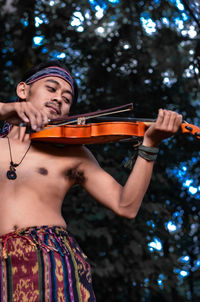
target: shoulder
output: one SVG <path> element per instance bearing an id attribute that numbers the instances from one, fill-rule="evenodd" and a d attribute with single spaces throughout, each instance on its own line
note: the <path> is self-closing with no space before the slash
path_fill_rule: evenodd
<path id="1" fill-rule="evenodd" d="M 97 163 L 97 162 L 94 156 L 90 150 L 84 145 L 74 145 L 67 148 L 67 152 L 69 155 L 69 153 L 73 156 L 77 158 L 80 162 L 80 163 L 85 164 L 83 163 L 90 162 Z"/>
<path id="2" fill-rule="evenodd" d="M 87 163 L 87 164 L 92 163 L 96 163 L 97 165 L 97 161 L 90 150 L 84 145 L 77 145 L 65 144 L 67 145 L 62 145 L 46 146 L 45 150 L 46 152 L 51 154 L 59 159 L 60 157 L 63 161 L 65 158 L 68 163 L 68 161 L 73 162 L 74 165 L 82 165 L 82 166 Z"/>

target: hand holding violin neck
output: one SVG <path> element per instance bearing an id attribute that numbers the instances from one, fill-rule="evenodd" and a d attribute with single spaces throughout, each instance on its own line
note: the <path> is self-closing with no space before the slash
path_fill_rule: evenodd
<path id="1" fill-rule="evenodd" d="M 157 118 L 156 122 L 151 125 L 146 132 L 144 136 L 144 144 L 151 147 L 155 147 L 159 145 L 161 141 L 174 135 L 179 129 L 182 123 L 182 115 L 179 114 L 175 112 L 167 110 L 159 109 L 158 117 Z"/>

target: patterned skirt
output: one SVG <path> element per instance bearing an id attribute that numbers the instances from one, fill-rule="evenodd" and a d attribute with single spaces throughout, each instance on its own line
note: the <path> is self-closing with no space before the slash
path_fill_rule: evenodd
<path id="1" fill-rule="evenodd" d="M 90 267 L 86 260 L 87 258 L 84 254 L 75 240 L 64 228 L 56 226 L 51 227 L 47 226 L 42 226 L 38 227 L 31 227 L 18 230 L 0 237 L 0 302 L 57 302 L 94 302 L 96 301 L 92 286 Z"/>

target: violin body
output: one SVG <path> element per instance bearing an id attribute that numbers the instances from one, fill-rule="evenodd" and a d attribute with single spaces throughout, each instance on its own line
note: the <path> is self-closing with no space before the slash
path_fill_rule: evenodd
<path id="1" fill-rule="evenodd" d="M 43 131 L 37 132 L 31 134 L 31 140 L 36 141 L 42 141 L 54 143 L 73 144 L 94 144 L 101 143 L 114 142 L 135 139 L 133 138 L 139 137 L 143 137 L 145 130 L 146 132 L 147 127 L 144 123 L 122 122 L 102 122 L 100 123 L 96 123 L 81 125 L 70 125 L 60 126 L 52 128 L 47 126 Z"/>
<path id="2" fill-rule="evenodd" d="M 145 132 L 152 122 L 139 121 L 137 122 L 128 121 L 128 122 L 113 121 L 111 122 L 107 122 L 93 123 L 81 125 L 75 125 L 53 126 L 55 127 L 49 126 L 45 127 L 42 131 L 38 132 L 31 133 L 31 141 L 41 141 L 53 143 L 70 144 L 93 144 L 113 142 L 124 141 L 137 140 L 137 138 L 143 137 Z M 182 133 L 189 133 L 193 135 L 197 138 L 200 138 L 200 129 L 194 125 L 186 123 L 181 123 L 181 129 Z"/>

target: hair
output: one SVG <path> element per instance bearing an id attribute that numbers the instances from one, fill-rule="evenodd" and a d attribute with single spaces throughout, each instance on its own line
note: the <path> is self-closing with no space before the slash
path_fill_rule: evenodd
<path id="1" fill-rule="evenodd" d="M 40 63 L 35 65 L 28 70 L 23 76 L 21 81 L 26 81 L 26 79 L 30 77 L 37 72 L 45 68 L 53 66 L 57 66 L 64 69 L 71 75 L 71 73 L 67 67 L 62 61 L 56 60 L 47 60 L 49 61 L 44 61 Z M 78 96 L 78 86 L 74 78 L 72 76 L 73 81 L 74 91 L 73 101 L 72 104 L 71 109 L 74 108 L 77 102 Z"/>

